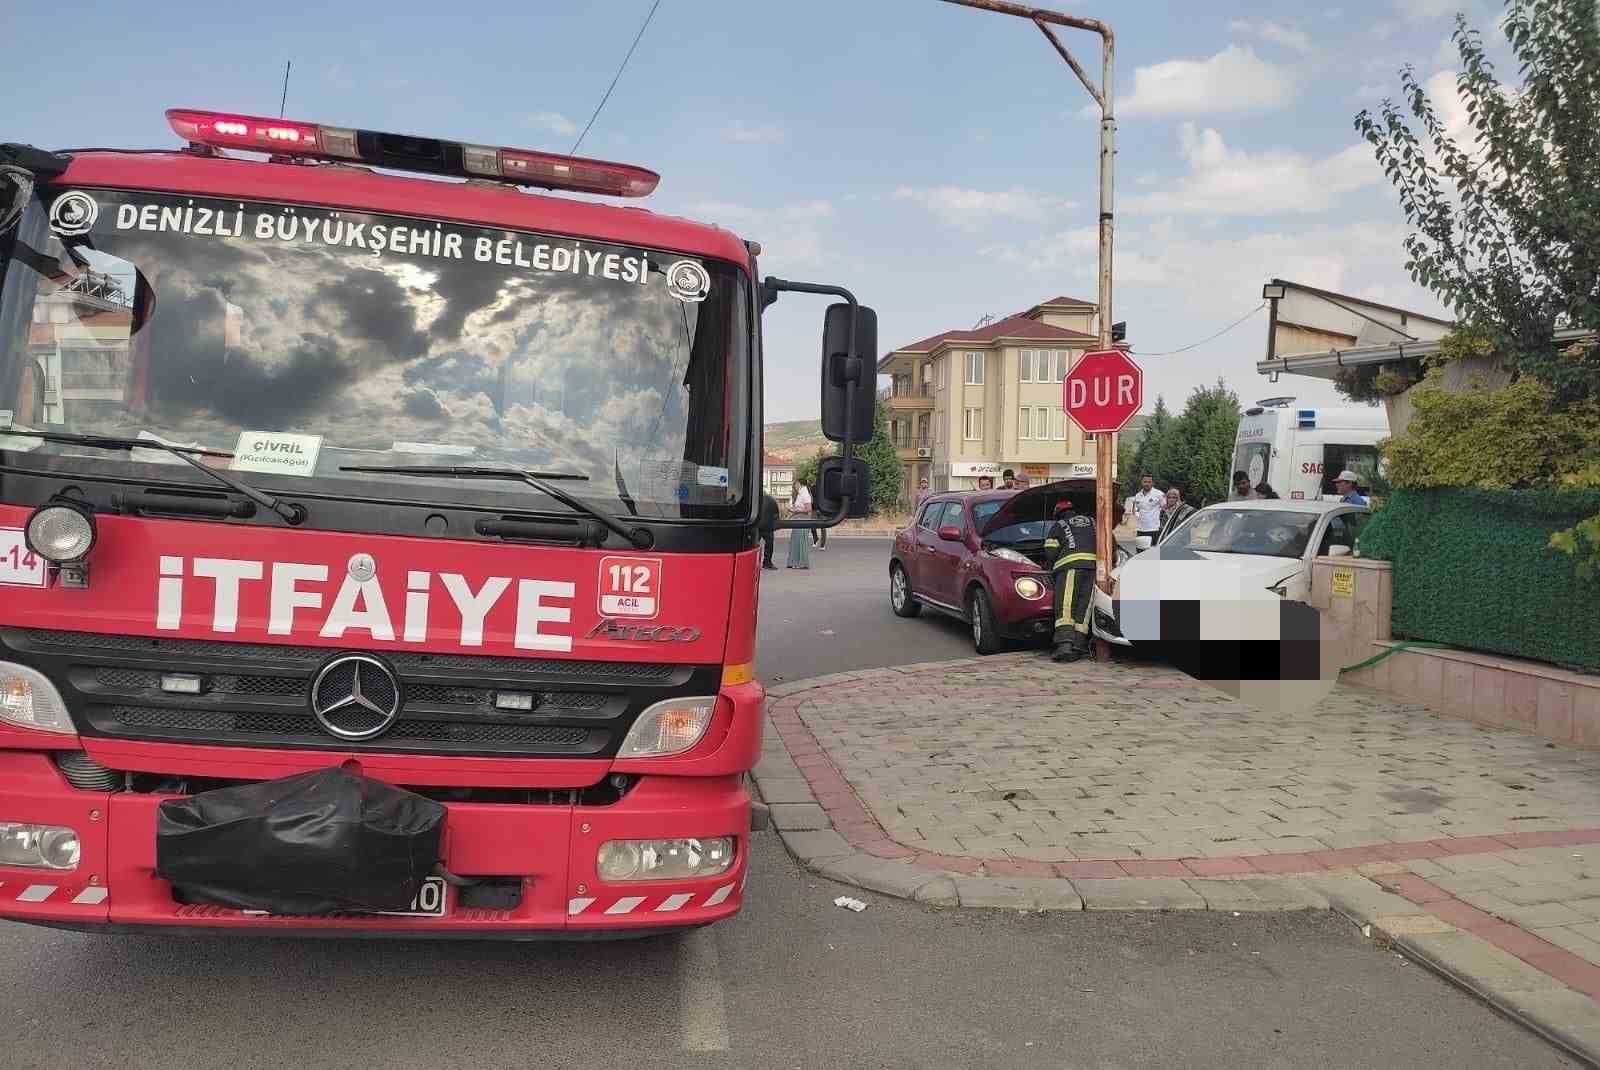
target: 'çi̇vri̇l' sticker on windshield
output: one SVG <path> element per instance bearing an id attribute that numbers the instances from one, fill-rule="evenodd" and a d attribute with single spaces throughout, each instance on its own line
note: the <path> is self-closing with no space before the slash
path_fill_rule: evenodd
<path id="1" fill-rule="evenodd" d="M 363 250 L 375 257 L 388 253 L 417 257 L 490 263 L 542 272 L 580 275 L 645 286 L 653 269 L 645 252 L 587 248 L 582 241 L 543 241 L 503 232 L 468 231 L 438 223 L 392 223 L 350 218 L 338 211 L 250 210 L 241 204 L 231 209 L 196 204 L 192 198 L 186 205 L 118 204 L 113 225 L 117 231 L 170 232 L 206 237 L 239 238 L 322 245 L 326 247 Z M 86 234 L 100 214 L 98 204 L 84 191 L 71 191 L 58 198 L 51 211 L 52 228 L 60 235 Z M 694 259 L 679 259 L 664 269 L 668 292 L 679 301 L 699 302 L 709 294 L 711 279 L 705 267 Z"/>

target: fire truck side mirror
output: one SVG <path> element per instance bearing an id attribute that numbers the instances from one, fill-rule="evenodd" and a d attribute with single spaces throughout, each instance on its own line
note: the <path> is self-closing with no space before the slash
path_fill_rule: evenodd
<path id="1" fill-rule="evenodd" d="M 834 456 L 822 459 L 818 466 L 817 489 L 814 507 L 820 516 L 831 517 L 843 508 L 846 495 L 850 498 L 845 518 L 849 519 L 864 518 L 867 514 L 870 496 L 871 478 L 870 469 L 864 458 L 852 457 L 847 465 L 843 457 Z"/>
<path id="2" fill-rule="evenodd" d="M 828 306 L 823 331 L 821 397 L 821 424 L 823 433 L 828 440 L 841 443 L 846 440 L 847 420 L 850 441 L 854 444 L 866 443 L 872 437 L 876 394 L 877 320 L 875 310 L 865 306 L 857 306 L 854 355 L 849 354 L 851 307 L 844 302 Z"/>

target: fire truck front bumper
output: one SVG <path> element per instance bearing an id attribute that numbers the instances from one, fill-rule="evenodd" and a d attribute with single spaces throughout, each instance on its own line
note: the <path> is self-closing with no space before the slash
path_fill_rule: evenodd
<path id="1" fill-rule="evenodd" d="M 729 917 L 740 910 L 749 854 L 750 800 L 740 776 L 641 776 L 623 797 L 606 805 L 447 802 L 441 856 L 452 883 L 441 878 L 402 915 L 344 914 L 309 916 L 262 914 L 192 900 L 156 875 L 158 808 L 165 795 L 81 790 L 68 785 L 47 752 L 0 750 L 0 919 L 98 931 L 176 930 L 301 935 L 527 939 L 627 937 L 699 926 Z M 605 880 L 599 873 L 604 844 L 714 839 L 732 840 L 732 862 L 720 873 L 673 879 Z M 631 849 L 610 847 L 611 866 Z"/>

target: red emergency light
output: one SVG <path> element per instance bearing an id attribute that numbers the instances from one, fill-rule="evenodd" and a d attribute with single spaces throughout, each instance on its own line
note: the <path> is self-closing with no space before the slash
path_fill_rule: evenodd
<path id="1" fill-rule="evenodd" d="M 380 168 L 503 181 L 514 184 L 627 197 L 643 197 L 654 191 L 661 177 L 649 169 L 614 162 L 528 150 L 489 146 L 278 119 L 186 109 L 170 109 L 165 114 L 173 130 L 191 143 L 216 148 L 231 148 L 334 161 L 354 161 Z"/>

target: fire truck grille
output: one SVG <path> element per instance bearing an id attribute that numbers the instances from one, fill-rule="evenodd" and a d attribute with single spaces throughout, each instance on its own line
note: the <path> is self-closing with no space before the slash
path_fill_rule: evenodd
<path id="1" fill-rule="evenodd" d="M 241 712 L 128 706 L 114 706 L 97 709 L 99 723 L 107 727 L 113 722 L 128 729 L 155 730 L 177 736 L 183 733 L 264 735 L 278 737 L 304 737 L 322 742 L 328 739 L 310 714 Z M 474 744 L 511 745 L 575 748 L 587 742 L 590 730 L 568 727 L 519 724 L 493 724 L 401 719 L 382 739 Z"/>
<path id="2" fill-rule="evenodd" d="M 308 666 L 318 664 L 338 652 L 331 648 L 244 643 L 36 629 L 14 633 L 24 638 L 28 647 L 42 652 L 82 654 L 97 651 L 160 657 L 175 664 L 197 661 L 248 661 Z M 404 651 L 384 654 L 402 676 L 466 672 L 488 677 L 521 677 L 669 683 L 682 676 L 682 666 L 652 662 L 618 662 L 501 657 Z"/>
<path id="3" fill-rule="evenodd" d="M 311 714 L 310 690 L 322 667 L 344 652 L 331 648 L 0 627 L 0 658 L 34 666 L 58 684 L 82 736 L 242 747 L 518 757 L 608 758 L 614 755 L 639 712 L 659 701 L 677 696 L 717 694 L 721 666 L 501 657 L 385 650 L 374 654 L 397 678 L 389 683 L 378 673 L 362 674 L 363 694 L 381 708 L 389 708 L 397 686 L 400 710 L 392 725 L 369 740 L 348 740 L 334 735 Z M 358 733 L 378 726 L 357 703 L 329 712 L 341 730 Z"/>

